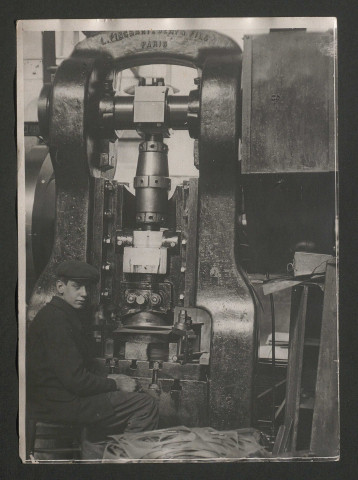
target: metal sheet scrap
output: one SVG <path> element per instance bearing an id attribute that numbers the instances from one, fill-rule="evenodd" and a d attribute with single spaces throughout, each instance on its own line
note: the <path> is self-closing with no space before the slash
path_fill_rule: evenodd
<path id="1" fill-rule="evenodd" d="M 164 429 L 149 432 L 131 433 L 125 433 L 121 435 L 111 436 L 112 440 L 107 445 L 103 457 L 103 461 L 127 459 L 145 460 L 168 459 L 172 460 L 181 459 L 193 460 L 202 459 L 217 459 L 224 458 L 228 459 L 264 457 L 271 456 L 260 442 L 260 432 L 253 428 L 249 428 L 226 431 L 218 431 L 210 427 L 200 428 L 188 428 L 184 426 Z"/>

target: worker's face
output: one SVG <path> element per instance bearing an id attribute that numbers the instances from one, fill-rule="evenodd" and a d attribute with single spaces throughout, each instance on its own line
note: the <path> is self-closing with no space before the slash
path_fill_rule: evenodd
<path id="1" fill-rule="evenodd" d="M 71 306 L 76 309 L 82 309 L 85 305 L 88 295 L 88 284 L 78 281 L 72 280 L 68 280 L 67 283 L 63 282 L 62 280 L 58 280 L 56 285 L 58 292 L 63 299 Z"/>

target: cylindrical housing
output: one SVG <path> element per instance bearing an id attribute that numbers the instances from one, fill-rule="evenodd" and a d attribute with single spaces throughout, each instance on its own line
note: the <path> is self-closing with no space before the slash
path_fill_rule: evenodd
<path id="1" fill-rule="evenodd" d="M 134 186 L 136 190 L 136 220 L 137 224 L 156 225 L 162 225 L 167 219 L 168 195 L 168 190 L 170 190 L 170 184 L 167 153 L 168 148 L 162 141 L 162 137 L 153 135 L 139 145 L 139 155 L 136 176 L 134 180 Z"/>
<path id="2" fill-rule="evenodd" d="M 137 176 L 148 175 L 152 175 L 168 177 L 169 173 L 167 155 L 168 149 L 167 145 L 163 143 L 161 135 L 151 135 L 148 140 L 141 143 L 139 147 L 139 154 L 136 174 Z"/>
<path id="3" fill-rule="evenodd" d="M 162 223 L 166 220 L 167 210 L 167 204 L 168 196 L 167 191 L 161 189 L 147 188 L 137 189 L 136 198 L 136 215 L 137 223 Z"/>

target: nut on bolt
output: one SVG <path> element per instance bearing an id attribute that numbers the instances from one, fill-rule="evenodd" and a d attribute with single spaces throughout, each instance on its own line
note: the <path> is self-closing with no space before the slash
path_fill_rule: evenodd
<path id="1" fill-rule="evenodd" d="M 136 295 L 132 293 L 129 293 L 126 298 L 127 303 L 132 304 L 136 301 Z"/>
<path id="2" fill-rule="evenodd" d="M 104 213 L 104 217 L 108 219 L 113 217 L 113 213 L 112 211 L 108 209 L 109 210 L 105 210 Z"/>
<path id="3" fill-rule="evenodd" d="M 105 185 L 105 190 L 109 192 L 113 192 L 114 191 L 114 187 L 112 183 L 108 182 L 106 182 Z"/>
<path id="4" fill-rule="evenodd" d="M 159 294 L 155 293 L 153 293 L 150 298 L 151 304 L 154 305 L 160 305 L 161 301 L 161 298 Z"/>

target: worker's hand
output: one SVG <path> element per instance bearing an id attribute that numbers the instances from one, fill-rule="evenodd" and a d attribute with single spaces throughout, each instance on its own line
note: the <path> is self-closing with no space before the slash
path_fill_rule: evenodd
<path id="1" fill-rule="evenodd" d="M 106 378 L 111 378 L 115 380 L 117 386 L 117 390 L 125 392 L 135 392 L 140 390 L 140 386 L 138 381 L 135 379 L 123 374 L 109 374 Z"/>

